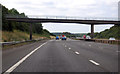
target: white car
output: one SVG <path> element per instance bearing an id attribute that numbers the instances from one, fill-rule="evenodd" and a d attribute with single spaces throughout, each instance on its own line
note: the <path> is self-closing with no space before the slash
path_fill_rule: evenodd
<path id="1" fill-rule="evenodd" d="M 86 36 L 86 39 L 91 39 L 91 37 L 90 36 Z"/>
<path id="2" fill-rule="evenodd" d="M 109 40 L 115 40 L 115 38 L 111 37 L 110 36 Z"/>

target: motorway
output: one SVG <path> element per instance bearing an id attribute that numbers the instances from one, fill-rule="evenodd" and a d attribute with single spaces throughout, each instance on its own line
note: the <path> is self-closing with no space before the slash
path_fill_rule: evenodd
<path id="1" fill-rule="evenodd" d="M 69 39 L 65 41 L 59 40 L 45 40 L 29 44 L 18 47 L 11 48 L 4 50 L 3 51 L 3 72 L 118 72 L 118 53 L 119 53 L 118 49 L 118 45 L 106 44 L 102 43 L 88 42 L 86 41 L 74 40 Z"/>

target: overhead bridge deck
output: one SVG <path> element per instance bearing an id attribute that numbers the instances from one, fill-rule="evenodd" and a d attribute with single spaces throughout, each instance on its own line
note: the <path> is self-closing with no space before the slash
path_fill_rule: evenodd
<path id="1" fill-rule="evenodd" d="M 96 24 L 94 25 L 100 24 L 98 25 L 103 24 L 117 24 L 115 25 L 120 24 L 120 21 L 112 20 L 103 20 L 101 19 L 102 20 L 98 20 L 92 19 L 94 20 L 89 19 L 91 20 L 87 19 L 71 19 L 73 18 L 69 19 L 64 19 L 56 18 L 58 19 L 54 18 L 56 19 L 52 18 L 23 18 L 19 17 L 21 18 L 15 17 L 7 17 L 6 20 L 11 21 L 23 22 L 36 23 L 71 23 L 84 24 Z"/>
<path id="2" fill-rule="evenodd" d="M 70 17 L 64 17 L 54 16 L 50 16 L 38 17 L 40 16 L 34 17 L 25 17 L 17 16 L 13 15 L 15 16 L 8 15 L 10 16 L 6 16 L 6 20 L 10 21 L 23 22 L 31 23 L 30 26 L 30 40 L 32 40 L 32 24 L 37 23 L 71 23 L 82 24 L 86 24 L 91 25 L 91 37 L 93 40 L 94 34 L 94 25 L 109 25 L 107 24 L 111 25 L 109 24 L 114 25 L 119 25 L 120 27 L 120 21 L 117 20 L 119 19 L 113 19 L 99 18 L 78 18 L 74 17 L 76 18 Z"/>

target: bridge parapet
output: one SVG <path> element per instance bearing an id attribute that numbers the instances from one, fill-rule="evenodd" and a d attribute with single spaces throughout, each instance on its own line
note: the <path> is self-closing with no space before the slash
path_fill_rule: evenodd
<path id="1" fill-rule="evenodd" d="M 118 21 L 118 18 L 116 17 L 83 17 L 69 16 L 56 16 L 42 15 L 29 15 L 25 16 L 19 15 L 6 15 L 6 18 L 36 18 L 49 19 L 66 19 L 70 20 L 68 19 L 77 20 L 103 20 L 107 21 L 105 20 L 114 21 Z"/>

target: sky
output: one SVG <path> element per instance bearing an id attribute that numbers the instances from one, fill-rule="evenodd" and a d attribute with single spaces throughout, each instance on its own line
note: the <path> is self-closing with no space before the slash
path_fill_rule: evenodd
<path id="1" fill-rule="evenodd" d="M 0 0 L 0 3 L 5 6 L 9 9 L 14 8 L 16 9 L 21 13 L 25 12 L 24 13 L 29 16 L 67 16 L 78 17 L 96 18 L 94 17 L 101 18 L 109 18 L 109 19 L 113 18 L 117 18 L 118 16 L 118 4 L 119 0 Z M 86 33 L 90 32 L 90 25 L 84 24 L 67 23 L 42 23 L 44 29 L 46 29 L 50 31 L 51 32 L 63 32 L 80 33 Z M 108 29 L 114 25 L 107 24 L 109 25 L 95 25 L 95 32 L 100 32 L 106 29 Z"/>

